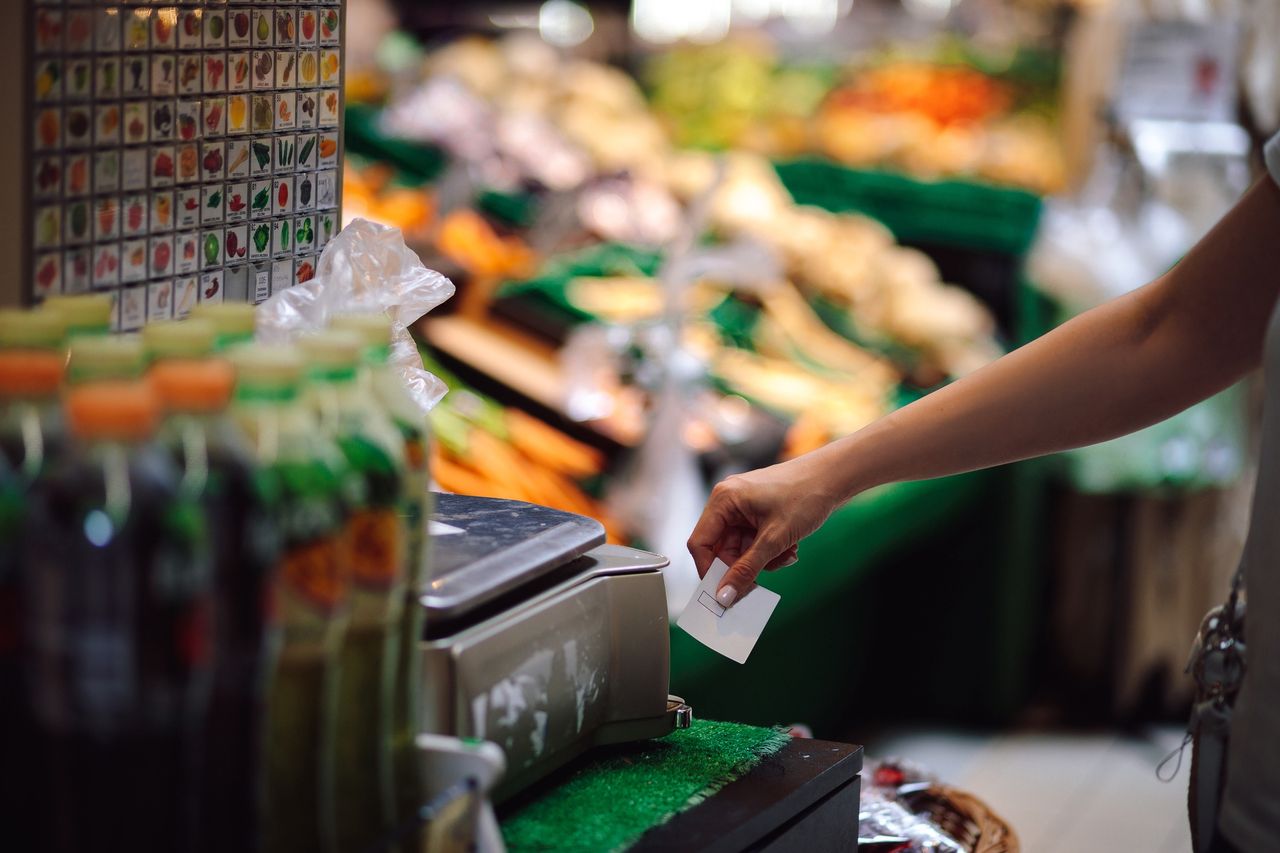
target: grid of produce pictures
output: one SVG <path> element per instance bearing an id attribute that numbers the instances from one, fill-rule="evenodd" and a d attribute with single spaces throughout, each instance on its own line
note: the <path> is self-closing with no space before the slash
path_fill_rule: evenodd
<path id="1" fill-rule="evenodd" d="M 30 296 L 36 302 L 51 294 L 105 291 L 117 294 L 115 324 L 121 330 L 135 330 L 148 320 L 184 317 L 198 301 L 261 301 L 276 291 L 312 277 L 321 248 L 339 229 L 343 55 L 341 0 L 301 3 L 206 0 L 199 2 L 104 3 L 100 0 L 31 0 L 30 188 L 33 212 Z"/>

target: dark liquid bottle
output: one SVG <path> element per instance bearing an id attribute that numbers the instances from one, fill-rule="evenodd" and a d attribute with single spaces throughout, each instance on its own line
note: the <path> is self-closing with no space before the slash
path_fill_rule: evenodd
<path id="1" fill-rule="evenodd" d="M 200 512 L 180 494 L 179 475 L 166 454 L 151 442 L 157 411 L 152 393 L 139 381 L 94 381 L 67 391 L 66 410 L 74 440 L 30 489 L 23 565 L 26 623 L 31 628 L 27 670 L 40 757 L 36 781 L 44 806 L 41 846 L 54 850 L 185 851 L 193 848 L 198 735 L 207 702 L 211 668 L 211 596 L 206 534 Z"/>
<path id="2" fill-rule="evenodd" d="M 147 376 L 166 414 L 158 438 L 182 473 L 183 494 L 201 508 L 208 526 L 214 580 L 215 664 L 209 709 L 203 729 L 203 771 L 200 779 L 198 848 L 205 851 L 253 851 L 261 848 L 265 770 L 266 687 L 272 672 L 279 639 L 278 626 L 270 606 L 279 552 L 279 484 L 269 470 L 258 469 L 247 440 L 226 412 L 235 380 L 230 363 L 211 357 L 215 331 L 208 322 L 193 320 L 148 325 L 142 334 L 152 362 Z"/>
<path id="3" fill-rule="evenodd" d="M 232 410 L 237 422 L 247 434 L 259 467 L 271 472 L 281 486 L 279 520 L 282 548 L 275 590 L 282 638 L 278 661 L 268 689 L 266 810 L 264 822 L 265 850 L 310 853 L 335 849 L 334 751 L 336 738 L 337 658 L 347 623 L 350 591 L 350 559 L 345 530 L 346 504 L 343 489 L 346 468 L 335 446 L 319 432 L 313 418 L 297 401 L 303 361 L 291 348 L 244 345 L 229 353 L 238 373 Z"/>

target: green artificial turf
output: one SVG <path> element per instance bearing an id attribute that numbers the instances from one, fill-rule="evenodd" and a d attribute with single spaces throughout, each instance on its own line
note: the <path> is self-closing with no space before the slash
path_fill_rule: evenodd
<path id="1" fill-rule="evenodd" d="M 502 830 L 509 851 L 622 851 L 649 829 L 698 804 L 789 742 L 789 735 L 779 730 L 731 723 L 696 720 L 689 729 L 677 731 L 666 737 L 635 748 L 609 754 L 580 769 L 563 782 L 522 807 L 503 821 Z"/>

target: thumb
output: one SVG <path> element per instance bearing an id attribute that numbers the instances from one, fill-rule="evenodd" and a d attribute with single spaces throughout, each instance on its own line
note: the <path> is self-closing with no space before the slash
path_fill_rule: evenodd
<path id="1" fill-rule="evenodd" d="M 762 533 L 723 576 L 716 597 L 717 601 L 726 608 L 746 595 L 752 588 L 758 575 L 770 561 L 782 550 L 776 543 L 773 536 Z"/>

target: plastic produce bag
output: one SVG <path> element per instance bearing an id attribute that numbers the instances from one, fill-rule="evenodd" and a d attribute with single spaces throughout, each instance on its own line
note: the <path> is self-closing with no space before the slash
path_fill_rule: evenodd
<path id="1" fill-rule="evenodd" d="M 324 329 L 334 314 L 384 311 L 392 320 L 391 364 L 397 369 L 415 403 L 426 413 L 447 393 L 447 385 L 423 368 L 421 357 L 407 327 L 453 295 L 456 289 L 450 279 L 424 266 L 417 254 L 407 247 L 399 229 L 356 218 L 325 246 L 314 279 L 275 294 L 257 308 L 257 338 L 267 343 L 287 343 L 304 334 Z"/>

